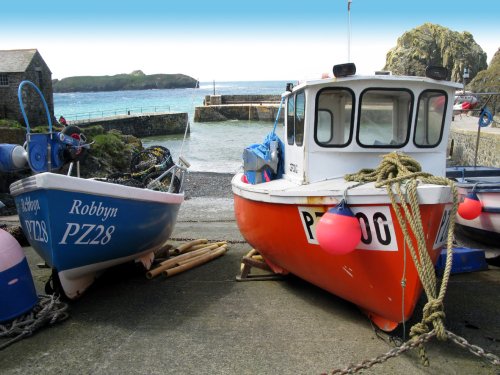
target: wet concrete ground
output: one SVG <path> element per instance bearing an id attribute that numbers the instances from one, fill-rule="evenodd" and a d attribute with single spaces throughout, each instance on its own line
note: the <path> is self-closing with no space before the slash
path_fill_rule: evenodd
<path id="1" fill-rule="evenodd" d="M 381 355 L 395 346 L 390 335 L 376 333 L 366 316 L 353 305 L 293 276 L 280 281 L 237 282 L 241 257 L 251 249 L 243 240 L 235 224 L 231 198 L 197 198 L 188 200 L 183 204 L 173 236 L 172 244 L 194 238 L 230 241 L 230 249 L 224 256 L 205 265 L 168 279 L 160 277 L 148 281 L 138 268 L 123 266 L 107 271 L 78 301 L 70 302 L 70 319 L 41 331 L 0 351 L 0 371 L 1 375 L 20 374 L 180 374 L 204 373 L 209 374 L 320 374 Z M 447 329 L 488 351 L 500 357 L 500 268 L 492 267 L 486 271 L 451 276 L 445 303 Z M 434 339 L 426 346 L 430 364 L 429 368 L 422 365 L 415 350 L 391 359 L 362 372 L 366 374 L 500 374 L 500 369 L 451 342 L 439 342 Z M 50 271 L 36 266 L 41 260 L 30 247 L 25 247 L 38 292 L 42 293 Z M 411 321 L 406 323 L 406 330 L 421 317 L 422 299 Z M 402 328 L 395 332 L 396 338 L 403 338 Z"/>

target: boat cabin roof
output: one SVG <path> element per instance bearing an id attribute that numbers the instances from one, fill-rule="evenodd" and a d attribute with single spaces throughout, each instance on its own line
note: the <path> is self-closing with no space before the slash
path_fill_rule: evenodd
<path id="1" fill-rule="evenodd" d="M 340 177 L 348 173 L 354 173 L 363 168 L 374 168 L 381 162 L 381 155 L 395 151 L 404 152 L 418 161 L 422 166 L 423 171 L 441 176 L 445 176 L 447 144 L 455 91 L 461 84 L 445 81 L 440 81 L 424 77 L 376 75 L 372 76 L 352 76 L 302 82 L 283 94 L 285 101 L 285 125 L 284 129 L 285 159 L 285 178 L 300 184 L 315 182 Z"/>

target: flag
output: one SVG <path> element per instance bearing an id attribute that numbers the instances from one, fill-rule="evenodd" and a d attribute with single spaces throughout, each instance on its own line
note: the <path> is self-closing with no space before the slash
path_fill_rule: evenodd
<path id="1" fill-rule="evenodd" d="M 350 11 L 350 7 L 351 7 L 352 0 L 348 0 L 348 11 Z"/>

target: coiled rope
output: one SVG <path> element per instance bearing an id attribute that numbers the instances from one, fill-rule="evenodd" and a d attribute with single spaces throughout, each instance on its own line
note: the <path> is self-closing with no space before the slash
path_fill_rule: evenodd
<path id="1" fill-rule="evenodd" d="M 383 156 L 383 160 L 376 169 L 362 169 L 357 173 L 346 175 L 345 180 L 360 182 L 350 188 L 369 182 L 375 182 L 375 187 L 385 187 L 390 198 L 393 209 L 401 226 L 406 244 L 410 250 L 412 258 L 428 300 L 423 309 L 423 317 L 421 322 L 415 324 L 410 331 L 410 340 L 416 340 L 421 336 L 431 331 L 431 325 L 439 340 L 446 340 L 447 336 L 444 324 L 445 313 L 443 304 L 452 264 L 452 252 L 455 218 L 458 206 L 458 194 L 454 182 L 444 177 L 437 177 L 422 171 L 419 163 L 409 156 L 402 153 L 393 152 Z M 452 192 L 453 204 L 450 214 L 450 218 L 447 239 L 446 263 L 439 292 L 437 294 L 437 281 L 432 261 L 427 250 L 417 194 L 417 187 L 421 183 L 449 186 Z M 428 364 L 423 347 L 419 344 L 424 364 Z M 414 241 L 410 234 L 410 229 L 413 234 Z"/>
<path id="2" fill-rule="evenodd" d="M 67 311 L 68 307 L 67 303 L 62 302 L 54 295 L 41 295 L 38 295 L 38 302 L 30 311 L 3 325 L 0 323 L 0 350 L 1 350 L 18 341 L 33 334 L 37 330 L 47 325 L 53 325 L 61 321 L 66 320 L 69 316 Z"/>

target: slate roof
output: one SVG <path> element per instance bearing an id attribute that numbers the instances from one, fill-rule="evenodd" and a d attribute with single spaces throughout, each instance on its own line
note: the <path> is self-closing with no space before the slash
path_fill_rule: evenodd
<path id="1" fill-rule="evenodd" d="M 16 50 L 0 50 L 0 72 L 5 73 L 14 73 L 25 72 L 37 51 L 36 49 L 20 49 Z"/>

